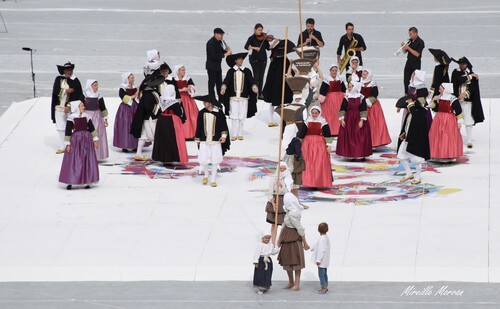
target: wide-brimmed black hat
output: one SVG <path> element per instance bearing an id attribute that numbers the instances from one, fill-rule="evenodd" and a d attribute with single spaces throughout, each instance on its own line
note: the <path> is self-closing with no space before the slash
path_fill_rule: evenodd
<path id="1" fill-rule="evenodd" d="M 285 47 L 285 42 L 287 42 L 287 54 L 293 52 L 296 46 L 294 43 L 289 40 L 280 40 L 280 42 L 274 47 L 284 51 Z"/>
<path id="2" fill-rule="evenodd" d="M 216 98 L 210 95 L 201 95 L 193 97 L 193 99 L 201 101 L 210 103 L 217 107 L 222 108 L 222 105 L 218 102 Z"/>
<path id="3" fill-rule="evenodd" d="M 401 97 L 396 103 L 395 107 L 398 108 L 406 108 L 408 104 L 407 101 L 411 98 L 407 95 Z"/>
<path id="4" fill-rule="evenodd" d="M 233 67 L 235 65 L 235 61 L 240 58 L 241 58 L 245 59 L 248 54 L 248 52 L 242 52 L 240 53 L 232 54 L 226 57 L 226 62 L 229 67 Z"/>
<path id="5" fill-rule="evenodd" d="M 63 65 L 57 65 L 57 68 L 60 74 L 63 75 L 65 70 L 68 69 L 69 69 L 73 70 L 75 66 L 75 65 L 68 61 L 68 62 Z"/>
<path id="6" fill-rule="evenodd" d="M 462 57 L 457 60 L 456 60 L 453 58 L 451 58 L 451 60 L 459 64 L 466 64 L 469 69 L 472 69 L 472 65 L 468 59 L 464 56 Z"/>
<path id="7" fill-rule="evenodd" d="M 449 56 L 448 56 L 446 52 L 440 49 L 433 49 L 429 48 L 429 51 L 435 58 L 439 63 L 445 65 L 450 64 L 451 60 Z"/>

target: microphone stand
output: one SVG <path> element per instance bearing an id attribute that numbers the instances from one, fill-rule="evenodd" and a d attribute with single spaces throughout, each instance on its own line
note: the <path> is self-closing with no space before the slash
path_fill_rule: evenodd
<path id="1" fill-rule="evenodd" d="M 30 49 L 30 56 L 31 68 L 31 72 L 33 84 L 33 97 L 36 98 L 36 90 L 35 75 L 33 65 L 33 51 L 34 50 Z"/>
<path id="2" fill-rule="evenodd" d="M 33 97 L 36 98 L 36 89 L 35 76 L 33 62 L 33 49 L 28 47 L 23 47 L 22 50 L 25 51 L 29 51 L 30 53 L 31 72 L 31 73 L 33 84 Z"/>

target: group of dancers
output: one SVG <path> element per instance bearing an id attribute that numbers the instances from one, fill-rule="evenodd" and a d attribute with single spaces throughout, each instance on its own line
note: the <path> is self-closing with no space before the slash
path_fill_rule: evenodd
<path id="1" fill-rule="evenodd" d="M 298 201 L 298 188 L 302 186 L 316 188 L 331 187 L 333 180 L 331 158 L 332 147 L 338 156 L 354 161 L 363 161 L 372 154 L 375 148 L 388 145 L 392 142 L 378 97 L 379 92 L 373 71 L 363 65 L 362 54 L 367 48 L 362 36 L 354 32 L 354 24 L 346 23 L 346 34 L 340 38 L 337 54 L 338 63 L 331 64 L 325 74 L 320 70 L 319 55 L 308 72 L 300 71 L 298 60 L 288 59 L 288 54 L 297 49 L 311 48 L 318 50 L 326 45 L 320 33 L 314 27 L 315 21 L 310 18 L 296 45 L 289 41 L 277 39 L 263 32 L 263 24 L 256 24 L 243 49 L 251 51 L 250 60 L 251 70 L 243 65 L 248 52 L 234 53 L 223 40 L 224 32 L 221 28 L 214 29 L 214 35 L 206 44 L 209 95 L 196 96 L 195 84 L 186 72 L 186 66 L 180 64 L 171 69 L 167 63 L 161 61 L 159 50 L 148 50 L 143 81 L 137 87 L 135 74 L 129 72 L 121 74 L 121 86 L 118 93 L 121 101 L 114 120 L 113 146 L 127 153 L 135 151 L 135 161 L 151 160 L 142 154 L 145 147 L 152 145 L 152 160 L 170 164 L 188 163 L 186 141 L 194 140 L 199 148 L 198 158 L 203 185 L 217 186 L 216 177 L 219 165 L 233 142 L 244 140 L 243 127 L 245 119 L 256 116 L 258 99 L 269 103 L 269 128 L 278 125 L 274 120 L 277 106 L 281 105 L 282 97 L 290 114 L 283 118 L 282 155 L 276 174 L 271 180 L 266 208 L 266 221 L 272 225 L 271 231 L 264 233 L 256 249 L 253 262 L 255 267 L 254 284 L 263 294 L 271 287 L 272 265 L 271 255 L 278 254 L 278 260 L 288 274 L 289 282 L 286 288 L 299 291 L 301 269 L 305 267 L 304 251 L 309 249 L 301 222 L 301 211 L 307 207 Z M 429 49 L 436 63 L 430 89 L 425 84 L 425 72 L 421 70 L 421 59 L 425 45 L 416 28 L 410 27 L 408 43 L 403 42 L 400 51 L 408 54 L 404 72 L 405 96 L 396 103 L 397 112 L 403 111 L 397 154 L 406 172 L 400 182 L 411 181 L 415 185 L 421 183 L 421 166 L 426 160 L 449 161 L 462 157 L 464 147 L 460 130 L 464 125 L 467 138 L 465 147 L 472 148 L 472 127 L 484 120 L 478 82 L 479 78 L 466 56 L 455 60 L 439 49 Z M 59 179 L 70 190 L 75 185 L 82 185 L 86 188 L 99 181 L 98 161 L 108 159 L 109 151 L 106 131 L 109 115 L 97 80 L 86 80 L 85 89 L 73 74 L 75 64 L 57 65 L 60 74 L 54 81 L 51 109 L 51 117 L 56 126 L 61 145 L 55 153 L 64 154 Z M 318 227 L 320 238 L 313 251 L 313 261 L 318 267 L 322 293 L 328 292 L 327 269 L 329 262 L 328 224 L 323 222 Z M 229 68 L 223 80 L 221 64 L 224 57 Z M 271 53 L 267 77 L 264 83 L 268 49 Z M 460 66 L 449 75 L 449 66 L 453 60 Z M 301 77 L 297 86 L 287 82 L 294 77 Z M 416 176 L 409 167 L 411 162 L 416 163 Z M 283 226 L 279 238 L 274 224 Z M 194 100 L 204 102 L 200 111 Z M 231 129 L 227 125 L 226 116 L 231 120 Z"/>

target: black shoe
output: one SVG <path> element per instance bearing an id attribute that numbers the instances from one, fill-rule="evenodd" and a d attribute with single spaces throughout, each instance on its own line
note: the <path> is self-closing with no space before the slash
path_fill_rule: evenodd
<path id="1" fill-rule="evenodd" d="M 131 151 L 133 152 L 137 152 L 137 148 L 136 148 Z"/>
<path id="2" fill-rule="evenodd" d="M 90 189 L 90 185 L 87 185 L 83 188 L 87 189 Z"/>
<path id="3" fill-rule="evenodd" d="M 122 149 L 122 152 L 127 153 L 129 153 L 129 150 L 127 149 Z"/>
<path id="4" fill-rule="evenodd" d="M 72 185 L 67 185 L 66 189 L 69 190 L 73 189 L 72 188 Z"/>

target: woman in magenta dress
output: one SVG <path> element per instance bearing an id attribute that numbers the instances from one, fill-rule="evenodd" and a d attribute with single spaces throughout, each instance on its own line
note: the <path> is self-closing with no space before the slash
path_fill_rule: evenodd
<path id="1" fill-rule="evenodd" d="M 320 93 L 319 100 L 321 103 L 322 112 L 323 116 L 326 120 L 330 127 L 332 136 L 337 136 L 340 126 L 340 122 L 338 118 L 338 113 L 345 95 L 346 88 L 345 84 L 338 73 L 338 65 L 333 63 L 330 67 L 330 75 L 326 76 L 320 88 Z"/>
<path id="2" fill-rule="evenodd" d="M 339 118 L 341 121 L 341 125 L 337 142 L 336 150 L 336 154 L 347 158 L 364 160 L 368 156 L 372 155 L 372 146 L 370 124 L 367 118 L 367 108 L 366 101 L 360 92 L 361 88 L 361 83 L 348 84 L 348 94 L 343 102 L 339 114 Z"/>
<path id="3" fill-rule="evenodd" d="M 85 111 L 84 103 L 80 101 L 73 101 L 71 104 L 71 114 L 68 118 L 65 133 L 65 143 L 66 147 L 60 172 L 59 178 L 59 182 L 67 184 L 67 190 L 71 190 L 73 185 L 85 185 L 86 190 L 90 188 L 90 185 L 99 181 L 99 174 L 98 163 L 95 149 L 99 147 L 97 132 L 89 116 Z"/>
<path id="4" fill-rule="evenodd" d="M 108 114 L 103 97 L 101 95 L 98 91 L 99 86 L 98 81 L 93 79 L 91 80 L 87 80 L 85 92 L 85 109 L 98 133 L 100 144 L 96 151 L 97 159 L 102 160 L 107 159 L 109 156 L 106 128 L 108 124 L 107 118 Z"/>
<path id="5" fill-rule="evenodd" d="M 463 156 L 463 141 L 460 132 L 461 125 L 463 122 L 462 111 L 459 100 L 453 94 L 453 84 L 449 83 L 442 83 L 439 89 L 440 95 L 433 97 L 433 101 L 431 107 L 436 113 L 429 132 L 430 150 L 431 159 L 444 160 L 449 161 Z"/>
<path id="6" fill-rule="evenodd" d="M 303 158 L 307 167 L 302 174 L 302 186 L 319 188 L 326 187 L 331 187 L 333 181 L 332 174 L 332 168 L 330 158 L 330 147 L 328 143 L 331 143 L 331 134 L 329 126 L 326 120 L 321 115 L 321 107 L 317 106 L 312 106 L 310 109 L 310 115 L 298 134 L 298 138 L 303 139 L 302 146 Z"/>
<path id="7" fill-rule="evenodd" d="M 174 71 L 174 75 L 175 75 L 173 79 L 177 84 L 180 93 L 182 105 L 185 114 L 186 120 L 183 124 L 184 135 L 186 139 L 190 140 L 194 139 L 196 131 L 197 119 L 199 110 L 197 106 L 193 97 L 195 93 L 195 86 L 193 81 L 190 77 L 186 75 L 186 70 L 184 65 L 176 65 Z"/>
<path id="8" fill-rule="evenodd" d="M 134 84 L 135 78 L 131 72 L 128 72 L 121 75 L 122 80 L 121 87 L 119 90 L 119 96 L 122 101 L 116 113 L 114 127 L 113 146 L 122 149 L 122 151 L 127 153 L 131 150 L 137 149 L 138 143 L 138 139 L 130 134 L 130 128 L 134 114 L 137 109 L 139 90 Z"/>
<path id="9" fill-rule="evenodd" d="M 373 80 L 373 74 L 370 70 L 364 69 L 362 75 L 362 87 L 360 92 L 365 98 L 368 109 L 368 117 L 370 124 L 372 143 L 372 147 L 374 148 L 390 144 L 391 140 L 381 105 L 378 99 L 378 87 Z"/>

